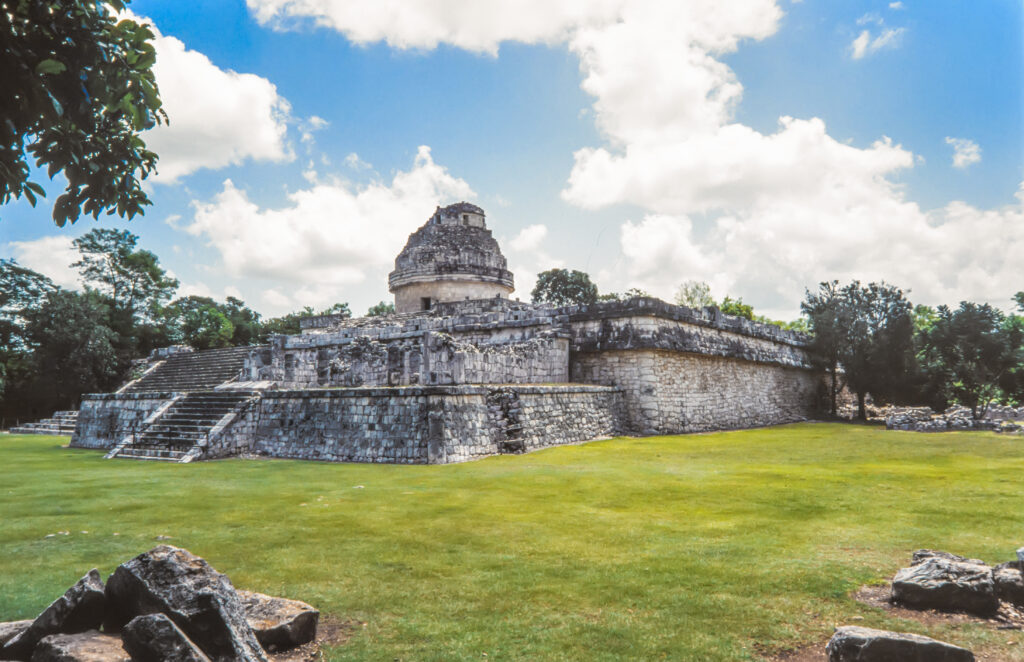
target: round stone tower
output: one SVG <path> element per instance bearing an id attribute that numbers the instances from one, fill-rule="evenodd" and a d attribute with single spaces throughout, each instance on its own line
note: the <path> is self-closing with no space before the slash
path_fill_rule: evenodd
<path id="1" fill-rule="evenodd" d="M 428 310 L 437 302 L 500 297 L 507 297 L 514 289 L 513 277 L 495 239 L 486 227 L 484 209 L 464 201 L 442 208 L 438 207 L 427 223 L 411 234 L 404 248 L 395 260 L 395 269 L 389 274 L 389 290 L 395 295 L 395 312 L 400 313 Z"/>

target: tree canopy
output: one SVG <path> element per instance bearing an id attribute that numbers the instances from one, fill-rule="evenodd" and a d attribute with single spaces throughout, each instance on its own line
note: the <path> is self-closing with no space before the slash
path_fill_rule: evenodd
<path id="1" fill-rule="evenodd" d="M 991 399 L 998 393 L 1000 385 L 1007 376 L 1021 369 L 1024 340 L 1024 324 L 1008 323 L 1003 313 L 989 305 L 961 302 L 960 307 L 954 310 L 946 306 L 939 306 L 936 319 L 930 328 L 921 335 L 922 353 L 933 389 L 949 400 L 954 400 L 970 408 L 975 419 L 983 416 Z"/>
<path id="2" fill-rule="evenodd" d="M 3 73 L 3 93 L 0 97 L 0 205 L 23 196 L 33 205 L 46 192 L 38 182 L 32 181 L 28 153 L 50 178 L 62 172 L 67 182 L 66 191 L 55 200 L 52 216 L 59 227 L 77 220 L 83 213 L 97 219 L 101 212 L 132 218 L 150 203 L 139 182 L 155 170 L 157 155 L 148 150 L 138 133 L 166 120 L 152 68 L 156 58 L 150 27 L 128 20 L 118 20 L 116 13 L 125 9 L 126 0 L 24 0 L 3 3 L 0 12 L 0 69 Z"/>
<path id="3" fill-rule="evenodd" d="M 676 292 L 674 299 L 676 304 L 687 307 L 697 309 L 705 307 L 714 306 L 715 302 L 710 293 L 710 286 L 706 282 L 691 280 L 681 284 Z"/>
<path id="4" fill-rule="evenodd" d="M 393 314 L 395 310 L 394 304 L 389 302 L 382 301 L 370 307 L 367 312 L 367 316 L 372 317 Z"/>
<path id="5" fill-rule="evenodd" d="M 598 297 L 598 289 L 586 272 L 557 268 L 538 273 L 536 284 L 530 295 L 534 303 L 549 303 L 557 306 L 572 305 L 582 305 L 594 303 Z"/>

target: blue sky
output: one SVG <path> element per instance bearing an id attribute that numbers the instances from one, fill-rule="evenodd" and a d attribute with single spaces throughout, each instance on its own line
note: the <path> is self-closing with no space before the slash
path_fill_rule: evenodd
<path id="1" fill-rule="evenodd" d="M 388 296 L 384 279 L 405 238 L 440 205 L 466 198 L 482 205 L 517 277 L 517 295 L 527 299 L 536 271 L 556 266 L 585 269 L 605 292 L 639 286 L 667 299 L 685 279 L 707 280 L 717 298 L 731 293 L 774 317 L 794 318 L 804 289 L 826 279 L 886 280 L 911 289 L 913 301 L 934 304 L 972 298 L 1008 307 L 1011 294 L 1024 288 L 1024 214 L 1018 194 L 1024 175 L 1024 10 L 1016 1 L 798 2 L 762 0 L 668 2 L 496 0 L 482 13 L 473 2 L 255 0 L 188 3 L 136 0 L 130 9 L 159 29 L 157 76 L 172 123 L 148 140 L 162 156 L 159 178 L 146 186 L 155 204 L 131 223 L 112 217 L 56 229 L 45 205 L 9 204 L 0 219 L 0 251 L 71 286 L 69 240 L 96 226 L 128 228 L 182 281 L 182 293 L 239 296 L 265 315 L 348 300 L 357 312 Z"/>

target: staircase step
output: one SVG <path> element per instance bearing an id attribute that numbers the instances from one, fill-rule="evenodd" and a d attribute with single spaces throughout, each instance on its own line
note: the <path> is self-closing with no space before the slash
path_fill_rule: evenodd
<path id="1" fill-rule="evenodd" d="M 163 363 L 126 390 L 130 392 L 151 391 L 173 391 L 186 392 L 210 389 L 238 377 L 249 354 L 256 347 L 238 347 L 176 354 L 166 359 Z"/>

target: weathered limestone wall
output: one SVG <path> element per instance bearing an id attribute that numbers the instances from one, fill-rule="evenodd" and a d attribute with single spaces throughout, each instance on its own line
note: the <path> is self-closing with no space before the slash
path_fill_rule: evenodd
<path id="1" fill-rule="evenodd" d="M 423 331 L 409 336 L 365 335 L 347 337 L 336 334 L 320 334 L 277 339 L 267 349 L 254 351 L 247 364 L 248 379 L 274 382 L 286 388 L 483 384 L 510 383 L 559 383 L 568 381 L 568 339 L 551 332 L 539 333 L 522 340 L 493 342 L 467 342 L 445 332 Z"/>
<path id="2" fill-rule="evenodd" d="M 619 432 L 619 415 L 622 410 L 621 395 L 613 388 L 583 385 L 492 387 L 471 386 L 333 389 L 274 391 L 264 393 L 259 403 L 210 446 L 209 458 L 241 453 L 253 453 L 274 457 L 332 461 L 420 464 L 438 464 L 466 461 L 503 452 L 519 452 L 612 436 Z"/>
<path id="3" fill-rule="evenodd" d="M 622 390 L 626 413 L 625 424 L 628 433 L 640 435 L 665 434 L 756 427 L 804 420 L 814 415 L 820 383 L 820 376 L 811 369 L 715 356 L 706 356 L 659 349 L 635 349 L 576 353 L 570 362 L 573 381 L 616 386 Z"/>
<path id="4" fill-rule="evenodd" d="M 622 394 L 618 389 L 576 384 L 568 385 L 507 387 L 488 390 L 487 396 L 488 414 L 499 450 L 515 452 L 530 451 L 552 446 L 569 444 L 622 434 L 625 409 Z"/>
<path id="5" fill-rule="evenodd" d="M 407 312 L 425 310 L 422 305 L 424 298 L 429 298 L 432 306 L 440 302 L 447 302 L 468 299 L 487 299 L 496 297 L 507 298 L 513 289 L 503 284 L 495 282 L 475 282 L 471 280 L 457 279 L 449 279 L 410 283 L 394 291 L 396 311 Z"/>
<path id="6" fill-rule="evenodd" d="M 121 441 L 124 436 L 138 431 L 143 421 L 156 410 L 174 397 L 174 393 L 121 393 L 119 394 L 91 394 L 83 396 L 75 430 L 70 443 L 70 447 L 104 449 L 109 449 Z"/>

